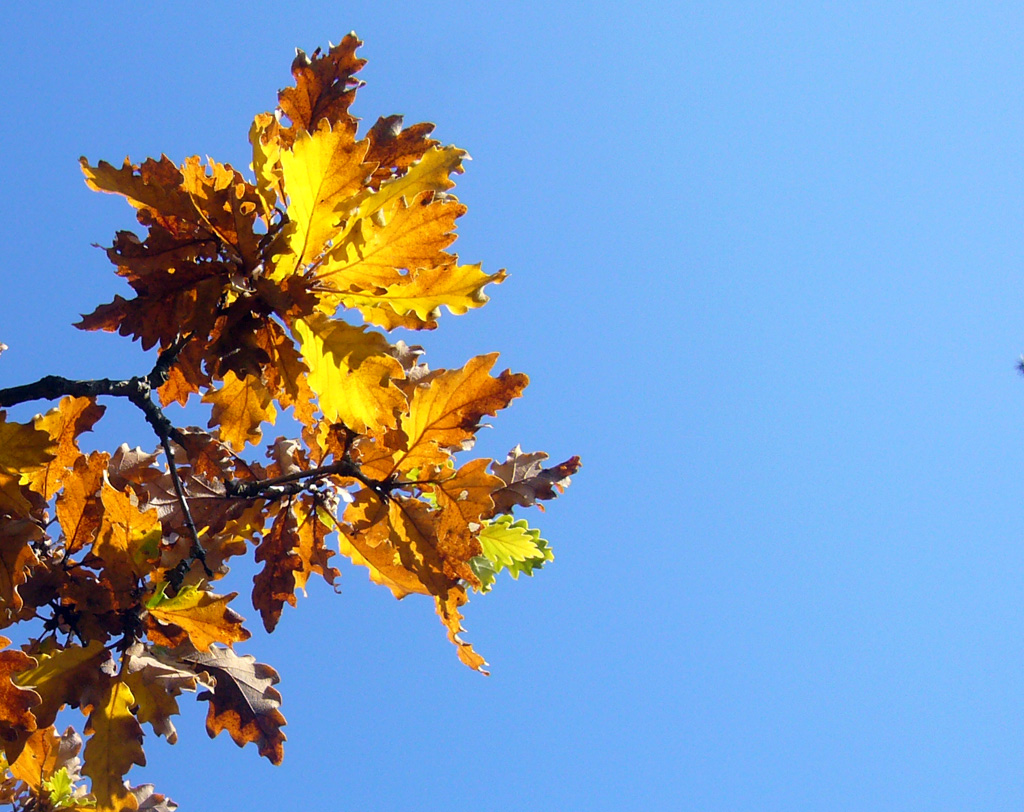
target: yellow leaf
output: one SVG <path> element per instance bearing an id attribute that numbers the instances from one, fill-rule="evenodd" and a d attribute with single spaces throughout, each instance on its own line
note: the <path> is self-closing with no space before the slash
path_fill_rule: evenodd
<path id="1" fill-rule="evenodd" d="M 248 639 L 251 634 L 242 627 L 243 618 L 227 606 L 229 602 L 238 594 L 216 595 L 191 585 L 183 588 L 175 597 L 168 599 L 149 609 L 150 615 L 161 623 L 177 627 L 184 631 L 196 649 L 205 650 L 213 643 L 230 644 Z M 173 646 L 175 641 L 160 643 Z M 173 630 L 166 630 L 165 634 L 173 634 Z"/>
<path id="2" fill-rule="evenodd" d="M 220 389 L 208 392 L 201 400 L 214 404 L 209 426 L 217 426 L 220 439 L 230 444 L 237 453 L 244 450 L 247 442 L 257 444 L 262 437 L 261 426 L 263 422 L 275 423 L 277 413 L 272 401 L 272 394 L 257 376 L 249 375 L 240 380 L 233 371 L 228 370 L 224 376 L 224 384 Z"/>
<path id="3" fill-rule="evenodd" d="M 123 777 L 133 765 L 144 766 L 146 762 L 141 744 L 143 736 L 142 728 L 132 712 L 135 700 L 130 688 L 122 679 L 107 677 L 100 682 L 87 704 L 83 704 L 83 712 L 89 714 L 85 732 L 89 742 L 85 745 L 83 773 L 91 779 L 91 791 L 96 800 L 96 812 L 118 812 L 137 809 L 137 801 L 124 785 Z"/>
<path id="4" fill-rule="evenodd" d="M 453 173 L 462 173 L 462 160 L 469 157 L 466 152 L 453 146 L 434 147 L 426 151 L 423 157 L 409 168 L 407 173 L 397 178 L 382 183 L 378 191 L 365 197 L 360 204 L 356 216 L 360 218 L 366 218 L 389 207 L 400 199 L 412 200 L 425 191 L 444 192 L 456 185 L 448 177 Z"/>
<path id="5" fill-rule="evenodd" d="M 454 241 L 455 220 L 467 211 L 462 204 L 435 198 L 432 193 L 426 192 L 410 205 L 399 205 L 385 218 L 361 219 L 343 242 L 332 248 L 316 271 L 315 276 L 322 298 L 325 291 L 369 290 L 386 287 L 401 281 L 403 277 L 398 269 L 414 269 L 454 264 L 454 256 L 443 251 Z"/>
<path id="6" fill-rule="evenodd" d="M 0 412 L 0 472 L 5 472 L 18 479 L 23 485 L 32 480 L 32 473 L 42 468 L 55 457 L 55 445 L 49 434 L 45 429 L 30 425 L 6 421 L 4 413 Z"/>
<path id="7" fill-rule="evenodd" d="M 257 190 L 261 200 L 265 219 L 269 222 L 278 200 L 284 200 L 280 166 L 280 144 L 278 140 L 278 133 L 280 126 L 273 114 L 263 113 L 256 116 L 250 131 L 249 138 L 253 148 L 253 160 L 252 165 L 257 181 Z"/>
<path id="8" fill-rule="evenodd" d="M 41 698 L 41 703 L 33 710 L 40 728 L 52 725 L 61 706 L 69 703 L 78 704 L 83 687 L 88 685 L 105 661 L 109 659 L 109 654 L 99 640 L 92 640 L 87 647 L 69 645 L 50 654 L 34 654 L 38 664 L 17 674 L 16 684 L 34 690 Z"/>
<path id="9" fill-rule="evenodd" d="M 478 308 L 487 302 L 488 298 L 483 292 L 483 287 L 489 283 L 501 283 L 507 276 L 503 270 L 493 274 L 484 274 L 479 264 L 458 266 L 452 265 L 421 269 L 382 290 L 372 292 L 356 291 L 339 294 L 337 298 L 347 307 L 359 309 L 368 319 L 374 316 L 367 311 L 386 306 L 401 316 L 414 316 L 424 326 L 432 326 L 443 304 L 455 315 L 463 315 L 471 308 Z"/>
<path id="10" fill-rule="evenodd" d="M 282 252 L 289 256 L 280 259 L 271 274 L 272 279 L 279 280 L 317 258 L 323 252 L 326 242 L 337 233 L 340 221 L 348 216 L 354 205 L 353 197 L 361 190 L 375 168 L 373 164 L 364 163 L 368 141 L 354 142 L 351 133 L 341 128 L 332 130 L 326 120 L 310 133 L 300 132 L 291 149 L 280 151 L 280 162 L 284 184 L 289 200 L 287 211 L 289 223 L 282 232 Z"/>
<path id="11" fill-rule="evenodd" d="M 391 381 L 404 378 L 404 372 L 398 360 L 387 353 L 388 344 L 380 334 L 317 314 L 308 319 L 295 321 L 294 329 L 299 339 L 302 354 L 310 370 L 308 383 L 317 396 L 321 411 L 329 423 L 341 422 L 358 433 L 396 426 L 396 413 L 406 407 L 406 395 Z"/>

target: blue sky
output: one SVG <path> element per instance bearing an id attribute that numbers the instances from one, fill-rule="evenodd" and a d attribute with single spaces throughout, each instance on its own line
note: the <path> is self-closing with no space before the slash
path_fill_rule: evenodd
<path id="1" fill-rule="evenodd" d="M 455 191 L 469 207 L 456 246 L 462 259 L 511 272 L 488 305 L 420 338 L 434 367 L 493 350 L 533 383 L 478 447 L 499 456 L 517 442 L 560 459 L 580 453 L 585 467 L 565 497 L 531 518 L 551 542 L 558 560 L 533 579 L 508 580 L 467 607 L 468 637 L 493 665 L 486 680 L 458 663 L 428 603 L 396 600 L 349 567 L 339 596 L 315 587 L 270 638 L 258 633 L 242 648 L 281 671 L 289 740 L 281 769 L 202 731 L 203 708 L 186 700 L 176 747 L 148 737 L 149 766 L 129 776 L 154 782 L 186 809 L 417 809 L 446 804 L 505 810 L 1018 810 L 1024 798 L 1024 660 L 1020 622 L 1024 591 L 1024 380 L 1013 369 L 1024 346 L 1024 94 L 1024 11 L 1010 3 L 450 3 L 118 3 L 46 3 L 9 9 L 0 36 L 7 133 L 0 154 L 4 248 L 0 276 L 0 387 L 55 373 L 84 377 L 134 375 L 150 363 L 124 339 L 75 331 L 70 322 L 123 289 L 96 244 L 134 223 L 124 202 L 86 190 L 76 159 L 204 155 L 245 167 L 251 116 L 273 107 L 296 45 L 310 51 L 355 29 L 369 61 L 355 111 L 368 123 L 391 112 L 437 123 L 437 137 L 467 149 L 474 159 Z M 136 415 L 114 411 L 95 442 L 153 445 Z M 249 592 L 244 566 L 232 588 Z"/>

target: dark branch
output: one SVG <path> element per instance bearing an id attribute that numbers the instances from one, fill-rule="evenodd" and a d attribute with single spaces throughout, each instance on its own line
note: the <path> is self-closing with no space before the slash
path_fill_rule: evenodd
<path id="1" fill-rule="evenodd" d="M 58 376 L 47 376 L 33 383 L 0 390 L 0 407 L 7 407 L 36 400 L 54 400 L 65 396 L 88 397 L 108 396 L 125 398 L 139 409 L 159 439 L 167 457 L 170 474 L 191 540 L 190 554 L 169 575 L 168 580 L 176 592 L 194 561 L 201 561 L 208 578 L 213 575 L 206 563 L 205 555 L 176 466 L 171 439 L 183 443 L 183 437 L 152 397 L 152 391 L 166 382 L 170 369 L 192 337 L 190 333 L 180 337 L 160 354 L 152 370 L 146 376 L 117 381 L 109 379 L 74 380 Z"/>
<path id="2" fill-rule="evenodd" d="M 280 496 L 296 494 L 307 488 L 309 481 L 315 481 L 331 475 L 339 475 L 355 479 L 384 498 L 398 486 L 395 482 L 375 480 L 364 475 L 353 460 L 346 458 L 332 464 L 264 480 L 242 482 L 235 480 L 225 480 L 226 495 L 231 498 L 251 499 L 266 495 Z"/>

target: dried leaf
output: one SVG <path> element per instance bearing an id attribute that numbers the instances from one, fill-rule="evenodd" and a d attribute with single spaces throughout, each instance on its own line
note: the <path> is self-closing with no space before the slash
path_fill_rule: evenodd
<path id="1" fill-rule="evenodd" d="M 495 512 L 507 513 L 515 506 L 531 507 L 539 500 L 555 499 L 570 483 L 570 477 L 581 469 L 580 457 L 575 456 L 555 466 L 543 468 L 542 464 L 549 456 L 543 452 L 523 453 L 518 445 L 509 452 L 505 463 L 492 465 L 492 471 L 505 482 L 505 487 L 494 491 Z"/>
<path id="2" fill-rule="evenodd" d="M 279 710 L 281 696 L 272 686 L 280 681 L 277 672 L 269 666 L 255 662 L 255 658 L 250 655 L 238 656 L 230 649 L 211 647 L 208 651 L 188 653 L 178 658 L 183 662 L 187 662 L 198 672 L 204 672 L 215 680 L 214 690 L 201 693 L 198 698 L 211 701 L 206 726 L 211 739 L 224 729 L 240 747 L 249 742 L 256 743 L 260 754 L 275 764 L 280 764 L 283 758 L 283 744 L 286 738 L 280 728 L 287 723 Z"/>

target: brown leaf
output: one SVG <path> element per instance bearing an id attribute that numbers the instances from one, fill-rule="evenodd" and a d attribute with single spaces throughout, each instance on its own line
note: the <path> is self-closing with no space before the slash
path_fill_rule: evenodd
<path id="1" fill-rule="evenodd" d="M 225 729 L 239 747 L 251 742 L 256 743 L 260 754 L 275 764 L 280 764 L 283 758 L 283 744 L 286 738 L 281 729 L 287 722 L 279 710 L 281 696 L 272 686 L 280 681 L 276 671 L 268 665 L 257 663 L 252 655 L 238 656 L 230 649 L 212 647 L 207 651 L 186 653 L 179 656 L 179 660 L 190 664 L 196 672 L 204 672 L 215 679 L 214 690 L 201 693 L 198 698 L 210 701 L 206 727 L 211 739 Z"/>
<path id="2" fill-rule="evenodd" d="M 187 158 L 181 169 L 183 179 L 182 188 L 189 196 L 204 225 L 223 242 L 234 247 L 246 271 L 253 271 L 259 264 L 258 236 L 253 232 L 260 200 L 257 190 L 229 165 L 209 160 L 207 167 L 203 167 L 198 156 Z"/>
<path id="3" fill-rule="evenodd" d="M 32 568 L 39 563 L 31 544 L 42 539 L 43 534 L 38 525 L 27 520 L 0 518 L 0 627 L 5 627 L 14 622 L 24 603 L 17 589 L 25 583 Z"/>
<path id="4" fill-rule="evenodd" d="M 29 735 L 37 729 L 38 721 L 33 709 L 41 703 L 41 696 L 33 690 L 21 687 L 12 680 L 13 676 L 30 668 L 35 665 L 35 660 L 18 650 L 0 651 L 0 741 L 3 745 L 8 762 L 14 761 L 19 755 Z M 4 648 L 10 644 L 10 639 L 0 636 L 0 648 Z"/>
<path id="5" fill-rule="evenodd" d="M 329 530 L 302 500 L 293 500 L 287 508 L 280 511 L 270 531 L 262 539 L 255 553 L 255 561 L 264 563 L 263 569 L 254 576 L 253 605 L 260 613 L 266 630 L 270 633 L 276 627 L 285 603 L 293 607 L 297 605 L 296 591 L 304 589 L 311 574 L 318 574 L 332 585 L 341 572 L 328 564 L 333 552 L 327 549 L 324 542 Z"/>
<path id="6" fill-rule="evenodd" d="M 179 808 L 177 804 L 162 794 L 156 792 L 153 784 L 143 784 L 129 789 L 134 797 L 139 812 L 173 812 Z"/>
<path id="7" fill-rule="evenodd" d="M 291 121 L 291 127 L 281 130 L 280 141 L 285 148 L 289 147 L 301 131 L 312 131 L 322 119 L 326 119 L 333 129 L 341 126 L 355 134 L 357 120 L 347 112 L 355 96 L 355 91 L 362 83 L 352 77 L 365 65 L 365 60 L 355 57 L 355 51 L 363 43 L 350 33 L 339 44 L 332 46 L 325 56 L 319 48 L 309 57 L 299 49 L 292 65 L 292 72 L 296 85 L 279 91 L 278 99 L 281 112 Z"/>
<path id="8" fill-rule="evenodd" d="M 514 506 L 530 507 L 538 501 L 554 499 L 570 485 L 570 479 L 581 467 L 580 457 L 575 456 L 557 465 L 547 468 L 541 466 L 549 455 L 543 452 L 523 453 L 518 445 L 509 452 L 505 463 L 492 465 L 492 471 L 505 483 L 505 487 L 497 490 L 492 494 L 496 513 L 509 513 Z"/>
<path id="9" fill-rule="evenodd" d="M 135 714 L 140 723 L 150 723 L 157 735 L 164 736 L 171 745 L 177 741 L 177 733 L 170 717 L 180 713 L 176 699 L 183 691 L 195 691 L 199 681 L 197 675 L 178 662 L 168 653 L 154 650 L 151 646 L 137 643 L 125 652 L 128 658 L 125 668 L 124 679 L 131 689 L 138 707 Z"/>
<path id="10" fill-rule="evenodd" d="M 163 474 L 158 465 L 159 456 L 155 453 L 145 452 L 140 448 L 130 449 L 126 443 L 122 443 L 110 459 L 107 470 L 109 481 L 114 488 L 122 491 L 126 489 L 129 483 L 141 485 L 159 478 Z"/>
<path id="11" fill-rule="evenodd" d="M 440 143 L 427 137 L 435 129 L 432 123 L 419 123 L 403 130 L 403 118 L 400 114 L 379 118 L 367 134 L 370 145 L 366 160 L 378 164 L 378 168 L 374 173 L 370 184 L 372 188 L 377 189 L 383 181 L 402 174 L 430 148 Z"/>
<path id="12" fill-rule="evenodd" d="M 265 534 L 255 552 L 255 562 L 264 562 L 264 568 L 255 575 L 252 596 L 252 604 L 260 613 L 265 628 L 269 633 L 276 627 L 285 604 L 297 606 L 295 573 L 301 569 L 302 561 L 296 549 L 298 545 L 298 525 L 296 516 L 290 508 L 279 511 L 269 533 Z"/>

